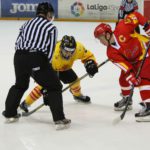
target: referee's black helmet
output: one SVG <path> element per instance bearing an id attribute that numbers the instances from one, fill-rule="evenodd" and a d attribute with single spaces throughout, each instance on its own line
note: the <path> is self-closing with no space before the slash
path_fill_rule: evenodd
<path id="1" fill-rule="evenodd" d="M 50 11 L 51 15 L 54 15 L 54 11 L 53 7 L 50 3 L 46 2 L 41 2 L 43 3 L 39 3 L 37 7 L 36 14 L 37 15 L 42 14 L 47 15 L 48 11 L 49 13 Z"/>

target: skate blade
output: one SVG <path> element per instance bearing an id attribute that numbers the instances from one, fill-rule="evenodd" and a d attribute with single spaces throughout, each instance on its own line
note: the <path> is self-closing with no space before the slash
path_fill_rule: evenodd
<path id="1" fill-rule="evenodd" d="M 70 128 L 70 124 L 60 124 L 62 125 L 58 124 L 60 125 L 55 125 L 55 129 L 58 130 L 62 130 Z"/>
<path id="2" fill-rule="evenodd" d="M 150 116 L 146 116 L 148 117 L 136 117 L 136 122 L 150 122 Z"/>
<path id="3" fill-rule="evenodd" d="M 7 124 L 17 122 L 19 121 L 19 118 L 6 118 L 5 123 Z"/>

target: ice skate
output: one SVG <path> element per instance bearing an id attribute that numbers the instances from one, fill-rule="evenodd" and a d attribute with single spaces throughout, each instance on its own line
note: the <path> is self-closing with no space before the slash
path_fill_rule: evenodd
<path id="1" fill-rule="evenodd" d="M 141 102 L 140 104 L 142 107 L 142 108 L 139 112 L 135 114 L 135 118 L 137 122 L 150 122 L 150 103 L 145 103 Z"/>
<path id="2" fill-rule="evenodd" d="M 119 101 L 115 103 L 114 104 L 114 110 L 117 111 L 123 111 L 124 110 L 127 103 L 127 101 L 128 97 L 126 96 L 127 97 L 123 96 L 121 97 L 123 98 Z M 132 102 L 133 104 L 132 100 L 132 98 L 129 102 L 129 104 L 127 110 L 132 110 Z"/>
<path id="3" fill-rule="evenodd" d="M 28 107 L 29 107 L 24 100 L 20 105 L 21 106 L 19 106 L 22 111 L 26 113 L 28 113 L 29 112 Z"/>
<path id="4" fill-rule="evenodd" d="M 90 97 L 88 96 L 81 95 L 79 96 L 73 96 L 76 101 L 84 103 L 90 103 L 91 101 L 90 102 Z"/>
<path id="5" fill-rule="evenodd" d="M 71 123 L 71 120 L 69 119 L 63 119 L 61 120 L 55 121 L 55 126 L 56 130 L 60 130 L 69 128 Z"/>
<path id="6" fill-rule="evenodd" d="M 5 123 L 10 123 L 17 122 L 21 116 L 22 115 L 18 114 L 12 117 L 6 117 L 5 115 L 5 111 L 3 111 L 2 114 L 5 118 L 5 120 L 6 118 Z"/>

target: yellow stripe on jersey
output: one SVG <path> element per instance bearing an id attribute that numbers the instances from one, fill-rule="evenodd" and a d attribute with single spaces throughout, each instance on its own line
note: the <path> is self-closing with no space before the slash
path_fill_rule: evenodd
<path id="1" fill-rule="evenodd" d="M 121 62 L 119 63 L 114 63 L 114 64 L 126 72 L 130 69 L 129 68 L 125 63 Z"/>
<path id="2" fill-rule="evenodd" d="M 150 39 L 150 38 L 147 37 L 139 34 L 135 32 L 134 34 L 130 34 L 132 35 L 130 36 L 134 38 L 135 37 L 136 39 L 137 37 L 140 42 L 142 49 L 142 54 L 139 59 L 140 60 L 142 60 L 144 56 L 146 49 L 145 44 L 143 43 L 147 43 Z"/>
<path id="3" fill-rule="evenodd" d="M 133 22 L 134 24 L 137 24 L 138 23 L 138 20 L 135 14 L 133 14 L 131 13 L 130 15 L 128 15 L 128 17 L 125 19 L 126 21 L 125 23 L 129 22 L 130 23 L 130 22 Z M 130 18 L 130 19 L 129 18 Z M 130 19 L 131 19 L 131 20 Z M 130 21 L 129 21 L 130 20 Z"/>

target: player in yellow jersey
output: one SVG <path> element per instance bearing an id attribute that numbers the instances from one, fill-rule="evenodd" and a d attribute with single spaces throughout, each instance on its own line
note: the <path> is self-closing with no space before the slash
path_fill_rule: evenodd
<path id="1" fill-rule="evenodd" d="M 70 84 L 78 79 L 78 77 L 72 68 L 73 65 L 76 60 L 81 60 L 81 61 L 84 65 L 89 76 L 91 77 L 95 76 L 93 75 L 98 72 L 98 69 L 95 57 L 94 57 L 93 53 L 86 49 L 80 42 L 77 41 L 76 42 L 74 37 L 65 35 L 66 36 L 63 36 L 62 40 L 57 43 L 55 49 L 52 60 L 52 65 L 53 69 L 57 72 L 58 75 L 60 80 L 65 84 Z M 43 95 L 45 103 L 46 103 L 46 89 L 44 89 L 39 85 L 37 85 L 20 105 L 20 108 L 26 112 L 28 112 L 28 107 L 39 98 Z M 75 100 L 80 101 L 85 103 L 89 103 L 90 101 L 90 97 L 88 96 L 84 96 L 81 91 L 80 82 L 81 81 L 77 81 L 76 83 L 71 86 L 70 87 L 70 91 L 72 94 Z"/>

